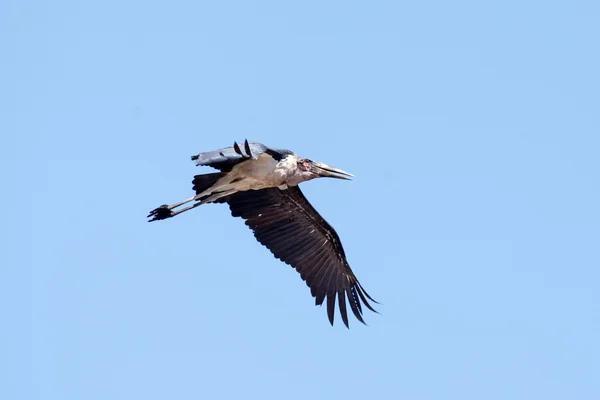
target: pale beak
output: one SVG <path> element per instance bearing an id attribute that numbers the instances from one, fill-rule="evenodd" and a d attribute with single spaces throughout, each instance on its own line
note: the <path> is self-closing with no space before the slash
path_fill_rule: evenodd
<path id="1" fill-rule="evenodd" d="M 345 171 L 327 165 L 323 163 L 313 161 L 312 165 L 314 171 L 318 176 L 323 177 L 328 177 L 340 179 L 350 180 L 353 175 Z"/>

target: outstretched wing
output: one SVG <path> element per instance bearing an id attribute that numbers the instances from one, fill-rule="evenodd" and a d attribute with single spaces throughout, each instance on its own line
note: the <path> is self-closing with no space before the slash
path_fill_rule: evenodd
<path id="1" fill-rule="evenodd" d="M 271 155 L 276 159 L 280 159 L 291 152 L 286 150 L 271 149 L 261 143 L 253 142 L 245 141 L 241 146 L 235 142 L 233 146 L 217 150 L 201 153 L 190 158 L 196 162 L 196 166 L 209 166 L 224 172 L 228 172 L 237 164 L 251 158 L 256 158 L 263 153 L 267 153 Z"/>
<path id="2" fill-rule="evenodd" d="M 349 266 L 339 237 L 333 228 L 321 217 L 304 196 L 297 186 L 283 190 L 272 188 L 239 192 L 231 196 L 227 201 L 234 217 L 242 217 L 253 231 L 258 241 L 265 246 L 279 259 L 295 268 L 309 287 L 317 305 L 321 305 L 327 297 L 327 311 L 330 322 L 333 326 L 335 303 L 337 297 L 342 321 L 348 328 L 348 318 L 346 308 L 346 296 L 354 314 L 359 321 L 364 323 L 362 316 L 362 304 L 376 313 L 367 299 L 375 302 L 362 287 Z"/>

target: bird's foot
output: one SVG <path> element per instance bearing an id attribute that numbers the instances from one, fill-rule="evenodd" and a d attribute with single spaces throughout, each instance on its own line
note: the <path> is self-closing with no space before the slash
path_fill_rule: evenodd
<path id="1" fill-rule="evenodd" d="M 148 222 L 156 221 L 157 220 L 161 220 L 169 218 L 173 216 L 173 213 L 169 206 L 165 204 L 151 211 L 147 217 L 147 218 L 151 218 Z"/>

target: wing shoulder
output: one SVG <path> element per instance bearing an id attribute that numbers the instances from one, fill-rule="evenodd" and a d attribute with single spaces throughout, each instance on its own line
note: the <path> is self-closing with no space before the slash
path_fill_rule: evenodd
<path id="1" fill-rule="evenodd" d="M 249 142 L 246 140 L 241 146 L 236 143 L 233 146 L 217 150 L 200 153 L 191 157 L 192 161 L 195 161 L 197 166 L 209 166 L 222 171 L 229 171 L 235 165 L 240 162 L 250 158 L 256 158 L 261 154 L 269 151 L 270 149 L 266 146 L 257 142 Z"/>

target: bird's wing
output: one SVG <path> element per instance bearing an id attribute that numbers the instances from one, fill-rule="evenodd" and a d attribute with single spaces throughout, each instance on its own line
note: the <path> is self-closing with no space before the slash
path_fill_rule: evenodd
<path id="1" fill-rule="evenodd" d="M 192 156 L 191 159 L 196 162 L 196 166 L 209 166 L 227 173 L 237 164 L 250 158 L 255 158 L 264 153 L 269 153 L 276 159 L 283 155 L 291 152 L 281 150 L 271 149 L 261 143 L 253 142 L 246 141 L 241 144 L 234 143 L 233 146 L 217 150 L 202 153 Z"/>
<path id="2" fill-rule="evenodd" d="M 326 297 L 329 321 L 333 324 L 335 303 L 337 296 L 341 316 L 344 323 L 348 327 L 348 318 L 346 310 L 346 296 L 356 318 L 363 323 L 361 303 L 371 310 L 376 312 L 367 300 L 375 301 L 366 293 L 349 266 L 340 240 L 334 229 L 321 217 L 304 196 L 299 188 L 296 186 L 283 190 L 272 188 L 239 192 L 231 196 L 228 201 L 233 216 L 245 219 L 258 241 L 265 246 L 279 259 L 295 268 L 310 288 L 317 305 L 322 305 Z"/>

